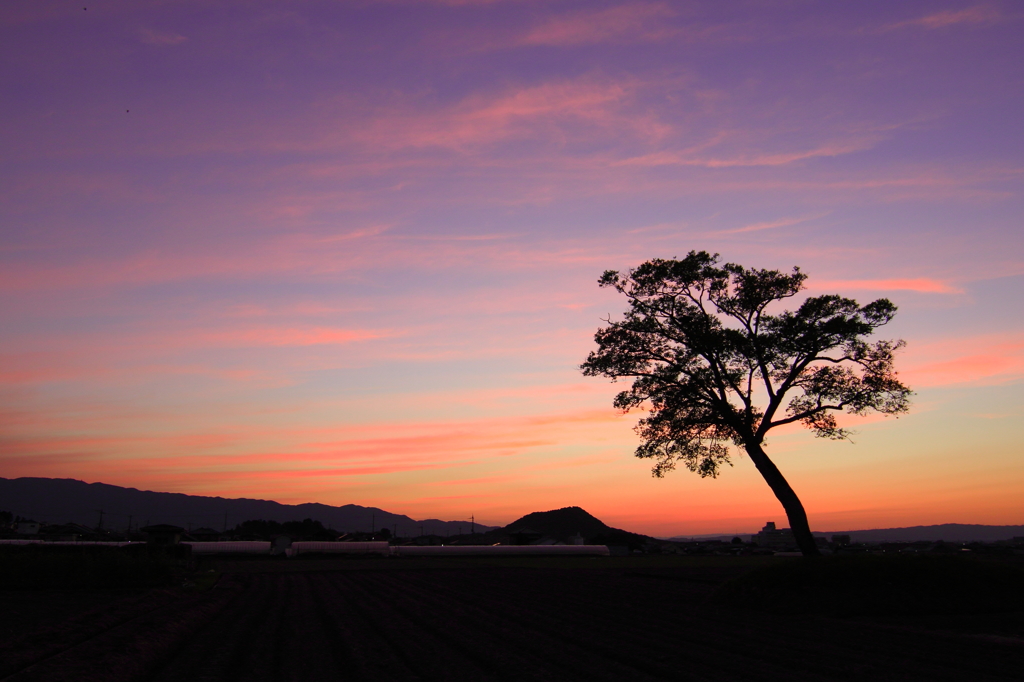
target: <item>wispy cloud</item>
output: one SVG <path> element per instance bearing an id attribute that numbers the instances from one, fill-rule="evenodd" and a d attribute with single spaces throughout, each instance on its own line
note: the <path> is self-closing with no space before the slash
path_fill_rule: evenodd
<path id="1" fill-rule="evenodd" d="M 778 219 L 778 220 L 754 223 L 737 228 L 717 231 L 716 234 L 739 234 L 751 232 L 756 232 L 801 224 L 809 221 L 816 220 L 829 214 L 826 212 L 808 216 Z"/>
<path id="2" fill-rule="evenodd" d="M 1016 331 L 1003 334 L 975 335 L 909 345 L 905 355 L 906 362 L 901 374 L 912 387 L 934 387 L 964 385 L 979 386 L 1007 384 L 1024 379 L 1024 334 Z"/>
<path id="3" fill-rule="evenodd" d="M 858 140 L 840 144 L 830 143 L 806 150 L 769 153 L 743 153 L 736 155 L 711 156 L 704 154 L 681 153 L 674 151 L 662 151 L 621 160 L 615 164 L 626 166 L 645 166 L 652 167 L 677 165 L 684 166 L 699 166 L 709 168 L 721 168 L 770 166 L 781 166 L 808 159 L 834 157 L 867 150 L 876 144 L 881 139 L 875 135 Z"/>
<path id="4" fill-rule="evenodd" d="M 191 339 L 192 343 L 201 344 L 222 345 L 230 347 L 249 346 L 291 346 L 296 347 L 320 345 L 336 345 L 385 338 L 394 332 L 322 327 L 300 327 L 296 328 L 278 327 L 241 329 L 197 335 Z"/>
<path id="5" fill-rule="evenodd" d="M 609 42 L 642 42 L 664 40 L 679 32 L 667 22 L 677 13 L 665 3 L 632 3 L 599 10 L 587 10 L 559 16 L 549 19 L 530 30 L 521 40 L 522 44 L 533 45 L 568 46 Z"/>
<path id="6" fill-rule="evenodd" d="M 836 280 L 811 280 L 810 285 L 814 290 L 855 290 L 878 291 L 912 291 L 922 293 L 951 294 L 962 294 L 964 290 L 945 281 L 929 278 L 894 278 L 890 279 Z"/>
<path id="7" fill-rule="evenodd" d="M 355 133 L 358 142 L 394 150 L 414 148 L 445 148 L 465 153 L 506 141 L 533 139 L 559 141 L 563 144 L 579 141 L 599 130 L 617 140 L 624 134 L 644 139 L 658 138 L 668 133 L 669 127 L 650 115 L 636 112 L 637 96 L 652 85 L 636 79 L 611 79 L 596 77 L 584 77 L 571 80 L 554 80 L 530 86 L 508 88 L 495 93 L 473 94 L 453 105 L 432 108 L 419 101 L 410 101 L 407 106 L 376 114 L 371 125 Z"/>
<path id="8" fill-rule="evenodd" d="M 932 30 L 963 24 L 974 25 L 995 23 L 1006 17 L 997 6 L 982 4 L 958 10 L 944 10 L 913 19 L 884 25 L 881 30 L 888 31 L 904 28 L 921 28 Z"/>
<path id="9" fill-rule="evenodd" d="M 321 476 L 337 480 L 434 469 L 459 469 L 493 457 L 514 457 L 535 450 L 556 448 L 566 443 L 606 438 L 614 432 L 623 432 L 624 417 L 611 409 L 577 411 L 458 422 L 368 424 L 330 428 L 287 428 L 245 427 L 212 433 L 147 433 L 143 435 L 74 435 L 38 434 L 7 438 L 0 443 L 0 459 L 6 472 L 16 475 L 25 470 L 44 471 L 52 475 L 80 475 L 79 470 L 88 470 L 107 481 L 135 480 L 144 486 L 163 477 L 249 482 L 251 492 L 262 491 L 269 480 Z"/>

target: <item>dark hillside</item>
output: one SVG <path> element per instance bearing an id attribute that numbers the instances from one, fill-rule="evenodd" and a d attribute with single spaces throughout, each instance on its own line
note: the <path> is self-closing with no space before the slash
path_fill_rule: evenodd
<path id="1" fill-rule="evenodd" d="M 520 533 L 532 533 L 556 540 L 566 542 L 578 534 L 582 535 L 587 544 L 602 544 L 639 546 L 651 539 L 646 536 L 610 527 L 581 508 L 574 506 L 548 511 L 531 513 L 524 516 L 497 532 L 512 535 Z"/>
<path id="2" fill-rule="evenodd" d="M 951 542 L 993 542 L 1007 540 L 1024 535 L 1024 525 L 1008 525 L 1000 526 L 969 524 L 954 524 L 950 523 L 927 526 L 844 531 L 829 531 L 821 534 L 850 534 L 852 542 L 904 542 L 925 541 L 934 542 L 938 541 Z"/>
<path id="3" fill-rule="evenodd" d="M 217 529 L 231 528 L 244 521 L 261 519 L 280 523 L 310 519 L 341 532 L 368 532 L 384 528 L 393 529 L 403 536 L 426 534 L 447 535 L 470 531 L 469 521 L 418 520 L 376 508 L 351 504 L 339 506 L 312 503 L 289 505 L 267 500 L 222 498 L 140 490 L 99 483 L 89 483 L 72 479 L 26 478 L 12 479 L 0 478 L 0 509 L 22 517 L 48 523 L 77 523 L 92 527 L 98 524 L 102 509 L 104 528 L 123 531 L 131 521 L 135 528 L 152 523 L 170 523 L 187 528 L 205 526 Z M 477 523 L 477 529 L 487 530 L 491 528 Z"/>
<path id="4" fill-rule="evenodd" d="M 523 530 L 530 530 L 561 539 L 567 538 L 578 533 L 586 537 L 600 535 L 616 530 L 608 526 L 598 519 L 579 507 L 574 506 L 549 511 L 529 513 L 505 527 L 505 531 L 514 533 Z"/>

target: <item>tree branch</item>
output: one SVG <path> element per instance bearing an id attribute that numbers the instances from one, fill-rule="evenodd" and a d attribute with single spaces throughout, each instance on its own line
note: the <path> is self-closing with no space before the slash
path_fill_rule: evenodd
<path id="1" fill-rule="evenodd" d="M 797 414 L 771 423 L 765 431 L 774 427 L 796 422 L 828 410 L 837 411 L 843 409 L 848 403 L 842 402 L 836 405 L 819 405 L 811 410 L 807 410 Z"/>

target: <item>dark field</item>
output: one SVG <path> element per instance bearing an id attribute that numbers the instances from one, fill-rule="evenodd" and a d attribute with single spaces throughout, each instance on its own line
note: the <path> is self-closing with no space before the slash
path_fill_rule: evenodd
<path id="1" fill-rule="evenodd" d="M 726 581 L 788 560 L 723 557 L 626 557 L 620 558 L 243 560 L 211 562 L 190 578 L 196 586 L 107 590 L 31 590 L 2 592 L 0 680 L 162 680 L 642 680 L 665 679 L 722 680 L 1019 680 L 1024 678 L 1024 615 L 1015 601 L 983 598 L 973 610 L 956 601 L 919 614 L 904 603 L 898 610 L 833 609 L 829 599 L 847 599 L 815 584 L 813 601 L 779 615 L 757 602 L 759 579 L 747 577 L 723 587 Z M 986 571 L 956 569 L 951 575 L 976 579 Z"/>

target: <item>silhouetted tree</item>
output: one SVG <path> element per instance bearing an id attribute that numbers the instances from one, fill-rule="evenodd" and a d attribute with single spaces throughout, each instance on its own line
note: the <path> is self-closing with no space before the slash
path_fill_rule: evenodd
<path id="1" fill-rule="evenodd" d="M 703 477 L 716 477 L 724 463 L 731 466 L 729 442 L 744 449 L 783 506 L 800 549 L 806 555 L 818 554 L 801 501 L 763 448 L 768 430 L 799 421 L 821 438 L 844 439 L 850 434 L 835 421 L 836 412 L 898 414 L 907 412 L 912 392 L 896 378 L 892 358 L 904 341 L 878 341 L 870 345 L 864 339 L 893 318 L 897 308 L 885 298 L 860 307 L 856 301 L 836 295 L 809 297 L 794 311 L 770 312 L 771 305 L 800 293 L 806 276 L 797 267 L 789 274 L 774 270 L 749 269 L 731 263 L 718 267 L 718 255 L 692 251 L 683 260 L 651 260 L 624 274 L 607 270 L 598 283 L 623 293 L 631 306 L 621 321 L 609 323 L 594 334 L 598 347 L 580 367 L 585 375 L 633 379 L 631 388 L 617 394 L 613 404 L 624 411 L 647 404 L 650 411 L 635 428 L 642 441 L 635 456 L 655 459 L 653 474 L 659 478 L 680 463 Z"/>

